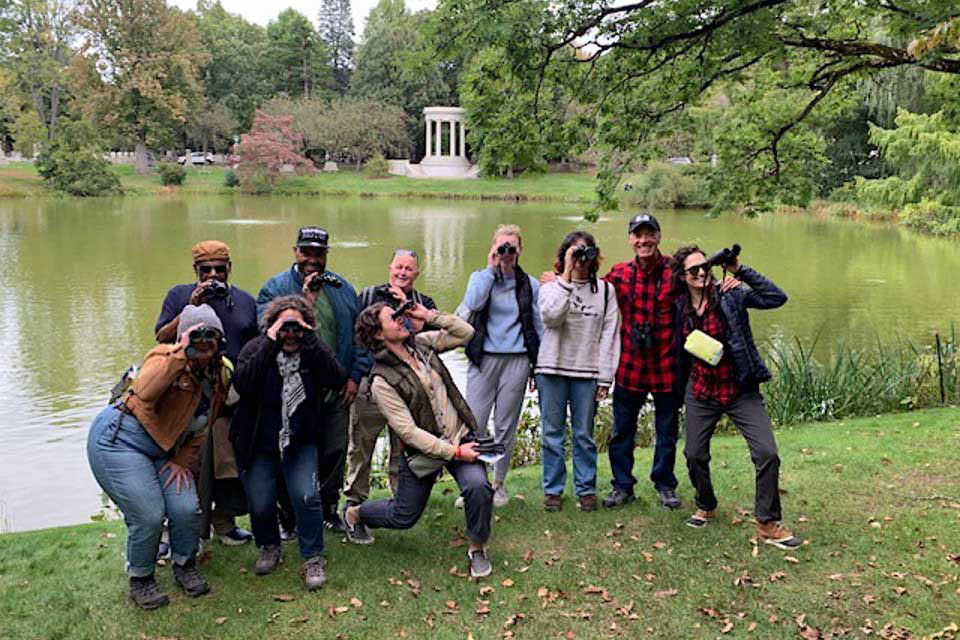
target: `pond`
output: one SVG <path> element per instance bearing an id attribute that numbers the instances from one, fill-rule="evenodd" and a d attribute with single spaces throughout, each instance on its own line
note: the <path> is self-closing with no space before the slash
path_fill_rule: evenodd
<path id="1" fill-rule="evenodd" d="M 89 421 L 104 405 L 111 386 L 126 367 L 140 360 L 153 343 L 152 329 L 168 287 L 193 280 L 189 250 L 197 240 L 218 238 L 232 246 L 234 284 L 254 294 L 269 276 L 289 266 L 297 228 L 310 224 L 324 225 L 331 233 L 330 267 L 358 286 L 381 283 L 393 248 L 414 248 L 420 253 L 424 273 L 416 285 L 449 311 L 459 303 L 470 271 L 483 266 L 495 226 L 512 221 L 523 227 L 525 248 L 521 262 L 531 274 L 549 268 L 564 233 L 583 226 L 594 233 L 609 265 L 629 258 L 625 229 L 627 213 L 608 214 L 591 226 L 580 221 L 581 207 L 571 205 L 327 198 L 172 197 L 83 201 L 50 199 L 0 201 L 0 484 L 0 531 L 29 529 L 87 521 L 100 507 L 99 491 L 86 465 L 84 442 Z M 921 237 L 894 227 L 771 215 L 753 220 L 732 216 L 710 219 L 697 212 L 657 212 L 664 227 L 663 249 L 669 250 L 693 241 L 711 251 L 738 241 L 743 247 L 743 259 L 786 289 L 791 300 L 783 309 L 754 314 L 754 328 L 760 340 L 776 335 L 809 339 L 819 334 L 822 354 L 839 341 L 867 344 L 900 336 L 929 343 L 932 328 L 948 331 L 960 308 L 960 297 L 953 294 L 960 256 L 951 241 Z"/>

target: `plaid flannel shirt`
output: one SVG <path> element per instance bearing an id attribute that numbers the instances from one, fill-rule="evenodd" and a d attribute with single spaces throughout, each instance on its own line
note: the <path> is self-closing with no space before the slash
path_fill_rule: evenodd
<path id="1" fill-rule="evenodd" d="M 617 386 L 636 392 L 672 392 L 676 380 L 674 347 L 675 333 L 673 312 L 675 299 L 671 286 L 670 256 L 661 253 L 651 269 L 644 271 L 635 260 L 616 264 L 604 278 L 614 286 L 621 317 L 621 352 L 616 377 Z M 635 324 L 652 326 L 653 349 L 646 350 L 642 345 L 634 345 L 632 331 Z M 636 271 L 636 285 L 631 292 L 634 268 Z M 659 277 L 659 293 L 656 281 Z"/>
<path id="2" fill-rule="evenodd" d="M 711 366 L 698 358 L 691 356 L 690 385 L 692 394 L 697 400 L 714 402 L 724 406 L 730 403 L 738 393 L 735 370 L 728 354 L 724 354 L 716 366 Z M 684 333 L 686 337 L 696 328 L 723 343 L 724 327 L 719 306 L 713 303 L 699 318 L 694 316 L 691 322 L 684 322 Z"/>

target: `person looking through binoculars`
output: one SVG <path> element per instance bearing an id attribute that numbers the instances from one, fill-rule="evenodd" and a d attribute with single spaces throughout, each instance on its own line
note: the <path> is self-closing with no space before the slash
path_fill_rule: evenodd
<path id="1" fill-rule="evenodd" d="M 470 542 L 468 553 L 471 577 L 488 576 L 493 569 L 484 547 L 490 535 L 493 489 L 488 481 L 484 463 L 477 458 L 485 451 L 496 454 L 504 449 L 477 442 L 478 426 L 474 416 L 438 354 L 467 344 L 474 332 L 470 325 L 455 315 L 439 313 L 414 303 L 400 314 L 385 303 L 376 303 L 361 312 L 356 325 L 356 340 L 375 355 L 371 391 L 381 413 L 403 444 L 403 455 L 400 460 L 397 489 L 391 499 L 368 502 L 346 509 L 344 518 L 349 538 L 353 538 L 359 527 L 405 529 L 414 526 L 423 513 L 433 486 L 444 468 L 451 474 L 459 486 L 464 502 L 467 536 Z"/>

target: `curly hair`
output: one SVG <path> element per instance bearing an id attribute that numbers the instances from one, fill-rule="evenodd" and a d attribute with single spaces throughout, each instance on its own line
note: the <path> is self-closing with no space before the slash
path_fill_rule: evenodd
<path id="1" fill-rule="evenodd" d="M 670 264 L 671 274 L 671 286 L 675 292 L 685 291 L 686 287 L 684 263 L 689 256 L 698 252 L 706 258 L 706 253 L 696 245 L 686 245 L 674 251 Z"/>
<path id="2" fill-rule="evenodd" d="M 571 246 L 581 241 L 588 246 L 597 248 L 594 237 L 589 233 L 585 231 L 573 231 L 566 236 L 558 249 L 554 265 L 554 273 L 561 274 L 564 270 L 566 253 Z M 598 256 L 589 264 L 588 271 L 588 278 L 591 284 L 592 291 L 596 292 L 597 288 L 597 275 L 604 256 L 598 252 Z"/>
<path id="3" fill-rule="evenodd" d="M 365 309 L 359 314 L 355 323 L 355 336 L 356 342 L 369 351 L 372 352 L 378 351 L 382 345 L 382 340 L 375 335 L 382 330 L 382 324 L 380 320 L 380 314 L 383 308 L 389 306 L 385 303 L 380 302 L 372 305 Z"/>
<path id="4" fill-rule="evenodd" d="M 283 312 L 291 309 L 297 311 L 302 317 L 305 322 L 311 326 L 316 327 L 316 316 L 314 310 L 304 301 L 302 297 L 295 295 L 289 295 L 274 299 L 269 305 L 266 310 L 263 317 L 263 325 L 265 329 L 271 327 Z"/>

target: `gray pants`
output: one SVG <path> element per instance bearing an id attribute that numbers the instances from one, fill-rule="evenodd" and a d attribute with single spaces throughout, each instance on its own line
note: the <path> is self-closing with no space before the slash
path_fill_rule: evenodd
<path id="1" fill-rule="evenodd" d="M 486 435 L 491 409 L 494 413 L 494 437 L 496 442 L 504 445 L 505 454 L 495 465 L 494 482 L 499 485 L 503 484 L 512 459 L 516 440 L 516 431 L 522 408 L 525 391 L 530 372 L 529 360 L 526 354 L 484 354 L 480 367 L 470 364 L 468 368 L 466 400 L 477 421 L 480 435 Z"/>
<path id="2" fill-rule="evenodd" d="M 696 399 L 688 388 L 685 396 L 686 436 L 685 454 L 691 481 L 695 489 L 695 502 L 699 508 L 708 511 L 716 510 L 717 502 L 710 476 L 710 441 L 720 418 L 726 413 L 746 440 L 755 469 L 755 516 L 758 522 L 778 521 L 782 520 L 778 482 L 780 461 L 770 419 L 761 394 L 756 390 L 744 391 L 726 406 Z"/>
<path id="3" fill-rule="evenodd" d="M 440 470 L 419 479 L 410 469 L 405 458 L 401 456 L 398 478 L 398 488 L 393 498 L 389 499 L 363 503 L 358 509 L 361 523 L 373 528 L 408 529 L 415 525 L 420 518 L 427 504 L 432 488 L 440 474 Z M 467 536 L 472 541 L 479 544 L 485 543 L 490 535 L 491 526 L 493 490 L 487 479 L 485 465 L 481 462 L 468 463 L 450 460 L 445 467 L 457 482 L 464 500 Z"/>
<path id="4" fill-rule="evenodd" d="M 376 402 L 370 397 L 369 378 L 365 378 L 361 383 L 359 392 L 351 408 L 349 440 L 347 455 L 347 475 L 344 495 L 347 500 L 359 504 L 368 499 L 370 490 L 370 475 L 376 443 L 386 424 L 386 420 L 380 413 Z M 399 463 L 401 448 L 396 434 L 388 428 L 389 448 L 388 477 L 391 490 L 396 495 Z"/>

